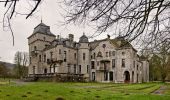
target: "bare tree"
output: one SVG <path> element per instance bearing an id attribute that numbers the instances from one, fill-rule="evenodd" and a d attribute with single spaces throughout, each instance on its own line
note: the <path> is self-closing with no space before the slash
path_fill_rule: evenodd
<path id="1" fill-rule="evenodd" d="M 67 6 L 67 10 L 68 14 L 67 13 L 66 19 L 67 23 L 91 23 L 91 24 L 95 23 L 97 32 L 94 36 L 106 31 L 111 28 L 114 30 L 119 30 L 114 32 L 116 34 L 120 29 L 122 34 L 118 34 L 126 38 L 130 41 L 132 41 L 137 38 L 143 40 L 141 41 L 145 41 L 145 45 L 147 42 L 147 46 L 152 46 L 149 44 L 156 46 L 162 43 L 166 40 L 170 40 L 170 26 L 169 28 L 170 22 L 170 1 L 168 0 L 64 0 L 64 2 Z"/>
<path id="2" fill-rule="evenodd" d="M 28 53 L 24 52 L 18 52 L 20 51 L 16 52 L 14 60 L 14 62 L 16 66 L 15 65 L 15 70 L 16 76 L 21 78 L 26 75 L 27 75 L 27 69 L 28 61 L 29 57 L 28 59 Z"/>
<path id="3" fill-rule="evenodd" d="M 28 2 L 25 2 L 29 4 L 30 5 L 31 5 L 32 9 L 31 9 L 29 13 L 21 13 L 18 11 L 17 11 L 16 7 L 17 9 L 17 4 L 21 1 L 23 0 L 0 0 L 0 3 L 4 3 L 4 8 L 5 6 L 6 10 L 3 17 L 3 22 L 2 20 L 3 24 L 3 27 L 4 29 L 7 28 L 10 30 L 12 36 L 13 42 L 13 46 L 14 44 L 14 34 L 12 29 L 11 26 L 10 20 L 11 20 L 13 16 L 18 14 L 21 15 L 25 15 L 26 17 L 26 19 L 30 17 L 35 11 L 40 4 L 40 2 L 43 0 L 24 0 Z M 30 3 L 30 1 L 35 3 L 36 4 L 32 5 Z"/>

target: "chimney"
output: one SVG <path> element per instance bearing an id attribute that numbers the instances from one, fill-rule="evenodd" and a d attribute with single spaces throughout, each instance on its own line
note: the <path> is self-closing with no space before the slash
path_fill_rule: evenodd
<path id="1" fill-rule="evenodd" d="M 74 35 L 73 34 L 69 34 L 69 38 L 70 42 L 73 42 L 74 38 Z"/>

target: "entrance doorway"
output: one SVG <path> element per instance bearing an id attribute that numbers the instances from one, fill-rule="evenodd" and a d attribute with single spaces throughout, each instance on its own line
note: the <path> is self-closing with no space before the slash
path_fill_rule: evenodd
<path id="1" fill-rule="evenodd" d="M 130 75 L 129 71 L 125 71 L 124 74 L 125 78 L 124 82 L 127 83 L 131 82 L 130 81 Z"/>
<path id="2" fill-rule="evenodd" d="M 48 73 L 47 72 L 47 68 L 44 69 L 44 74 Z"/>
<path id="3" fill-rule="evenodd" d="M 113 72 L 109 72 L 110 77 L 110 81 L 113 81 Z"/>

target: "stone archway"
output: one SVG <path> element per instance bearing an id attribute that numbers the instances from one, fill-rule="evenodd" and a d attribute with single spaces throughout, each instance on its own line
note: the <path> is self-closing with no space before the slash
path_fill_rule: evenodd
<path id="1" fill-rule="evenodd" d="M 124 81 L 125 83 L 129 83 L 130 81 L 130 75 L 129 71 L 125 71 L 124 74 L 124 78 L 125 76 Z"/>

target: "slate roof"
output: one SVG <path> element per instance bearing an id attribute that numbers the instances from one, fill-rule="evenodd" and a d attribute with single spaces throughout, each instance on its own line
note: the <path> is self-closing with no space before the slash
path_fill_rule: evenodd
<path id="1" fill-rule="evenodd" d="M 51 34 L 50 27 L 51 26 L 48 26 L 41 22 L 40 24 L 35 27 L 32 35 L 27 38 L 29 38 L 34 34 L 39 33 L 52 36 L 56 36 L 52 33 Z"/>
<path id="2" fill-rule="evenodd" d="M 88 37 L 83 33 L 84 34 L 80 37 L 79 42 L 82 43 L 88 43 L 89 41 L 88 42 Z"/>
<path id="3" fill-rule="evenodd" d="M 129 48 L 129 47 L 135 50 L 136 51 L 130 43 L 122 37 L 116 37 L 115 39 L 105 38 L 107 39 L 97 40 L 90 42 L 90 49 L 92 50 L 96 48 L 99 44 L 99 43 L 103 41 L 107 41 L 107 40 L 111 42 L 112 44 L 113 45 L 117 47 L 115 48 L 121 48 L 119 49 L 125 48 Z"/>

